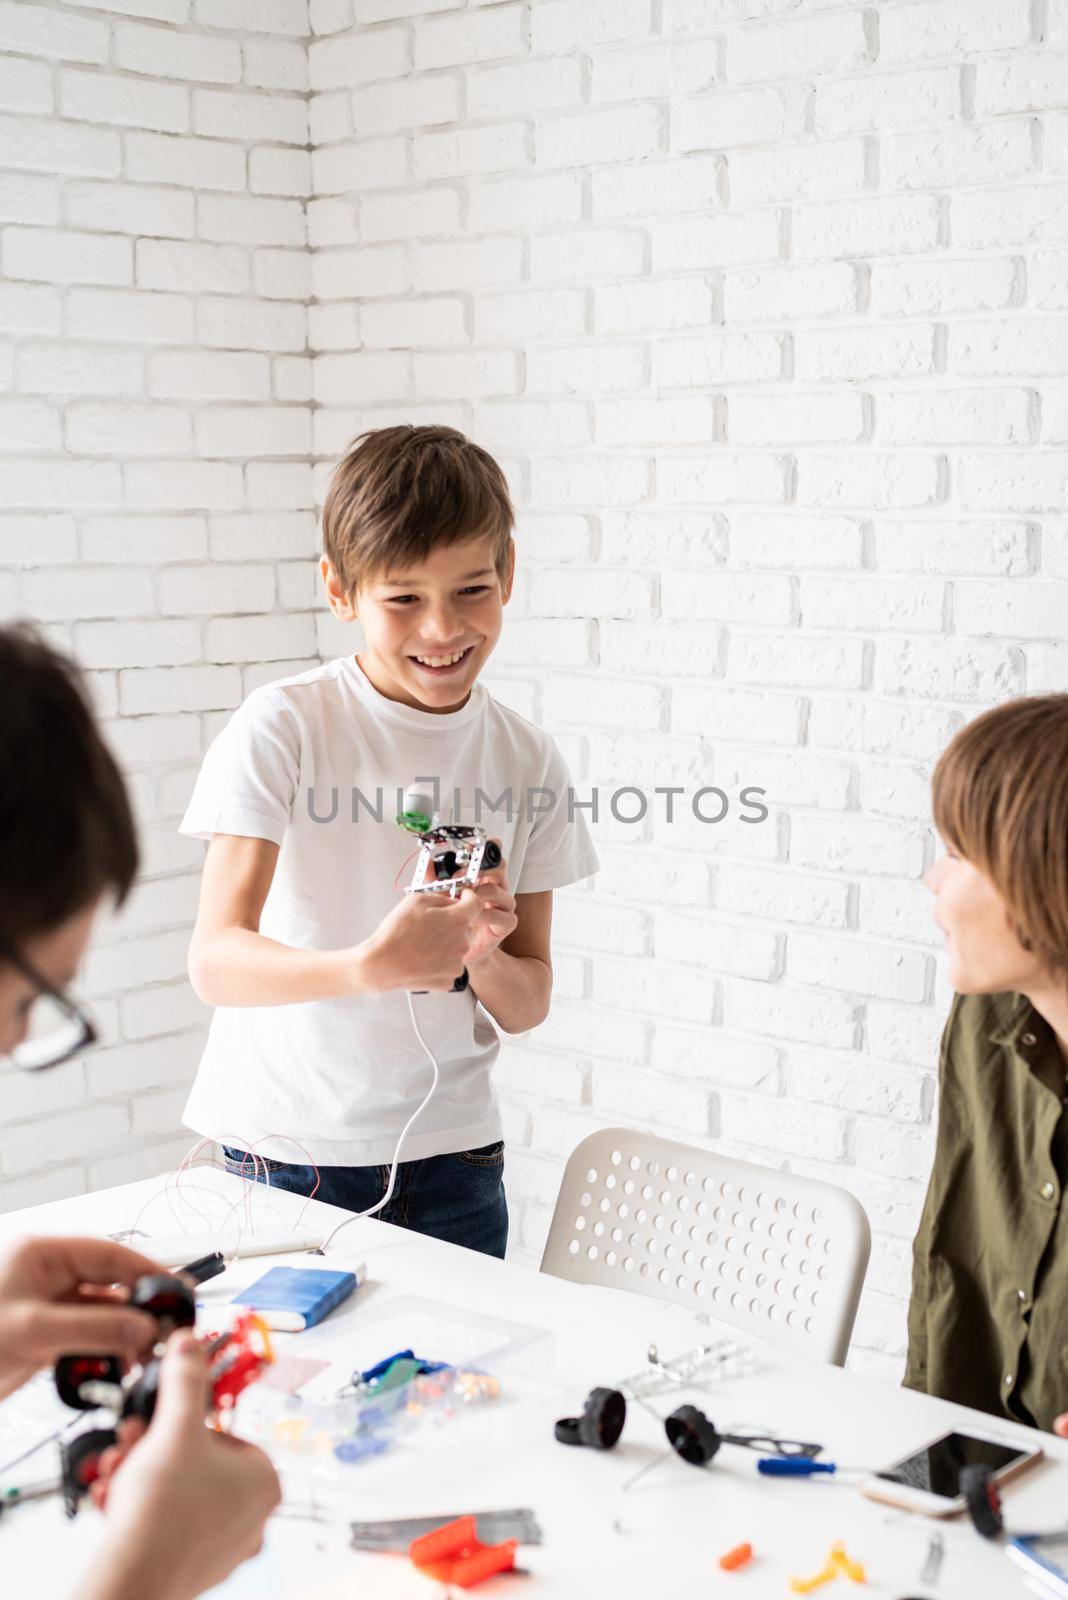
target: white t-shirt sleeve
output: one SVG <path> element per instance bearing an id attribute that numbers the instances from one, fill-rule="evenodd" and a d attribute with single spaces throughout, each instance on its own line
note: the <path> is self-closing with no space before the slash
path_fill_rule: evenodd
<path id="1" fill-rule="evenodd" d="M 299 724 L 284 697 L 269 687 L 254 692 L 239 708 L 208 749 L 179 832 L 207 839 L 218 833 L 263 838 L 281 846 L 299 788 L 301 743 Z"/>
<path id="2" fill-rule="evenodd" d="M 541 786 L 556 800 L 551 808 L 539 809 L 547 796 L 534 800 L 533 805 L 538 810 L 529 836 L 519 877 L 512 889 L 515 894 L 534 893 L 560 888 L 591 876 L 600 868 L 584 813 L 568 805 L 573 783 L 567 765 L 557 746 L 552 742 L 548 767 Z"/>

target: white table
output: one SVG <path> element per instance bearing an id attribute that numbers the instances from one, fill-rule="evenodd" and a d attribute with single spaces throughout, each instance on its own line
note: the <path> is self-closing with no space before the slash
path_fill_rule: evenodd
<path id="1" fill-rule="evenodd" d="M 752 1452 L 726 1447 L 704 1472 L 670 1458 L 624 1495 L 620 1485 L 666 1443 L 655 1419 L 632 1403 L 622 1441 L 611 1454 L 565 1448 L 552 1438 L 555 1417 L 578 1412 L 588 1389 L 637 1371 L 652 1340 L 670 1357 L 728 1329 L 705 1327 L 680 1310 L 637 1296 L 576 1286 L 369 1220 L 359 1220 L 339 1238 L 324 1266 L 369 1265 L 369 1284 L 318 1329 L 283 1341 L 306 1354 L 317 1332 L 337 1339 L 389 1298 L 412 1294 L 552 1331 L 555 1351 L 544 1389 L 450 1425 L 446 1452 L 406 1445 L 400 1474 L 394 1457 L 353 1466 L 347 1516 L 359 1519 L 526 1505 L 536 1509 L 545 1543 L 519 1552 L 530 1577 L 496 1578 L 479 1589 L 490 1600 L 499 1595 L 647 1600 L 659 1595 L 787 1596 L 789 1576 L 818 1571 L 833 1540 L 842 1538 L 870 1575 L 865 1590 L 841 1580 L 818 1595 L 1023 1600 L 1029 1591 L 1003 1554 L 958 1520 L 936 1522 L 866 1501 L 849 1479 L 774 1480 L 757 1477 Z M 1013 1528 L 1038 1529 L 1063 1523 L 1068 1499 L 1068 1442 L 994 1422 L 968 1410 L 764 1349 L 756 1373 L 703 1392 L 687 1391 L 655 1402 L 663 1414 L 690 1399 L 720 1425 L 745 1424 L 826 1443 L 825 1458 L 860 1466 L 882 1466 L 943 1431 L 960 1426 L 1043 1443 L 1049 1458 L 1005 1491 L 1007 1516 Z M 438 1590 L 401 1558 L 351 1552 L 346 1519 L 326 1522 L 273 1518 L 263 1554 L 214 1593 L 229 1600 L 339 1600 L 365 1596 L 435 1600 Z M 0 1589 L 5 1597 L 75 1595 L 77 1575 L 99 1535 L 101 1520 L 91 1509 L 69 1524 L 55 1498 L 15 1508 L 0 1521 Z M 146 1198 L 159 1194 L 161 1179 L 0 1216 L 0 1240 L 32 1232 L 104 1234 L 129 1225 Z M 222 1302 L 273 1264 L 300 1264 L 299 1256 L 243 1258 L 203 1293 Z M 939 1528 L 947 1550 L 938 1587 L 920 1584 L 919 1574 L 931 1535 Z M 755 1546 L 755 1562 L 733 1575 L 718 1570 L 718 1555 L 745 1539 Z M 181 1231 L 157 1199 L 141 1222 L 158 1236 Z M 202 1170 L 198 1178 L 220 1192 L 240 1192 L 240 1179 Z M 328 1229 L 346 1214 L 313 1202 L 304 1216 Z M 304 1201 L 278 1193 L 272 1201 L 284 1218 L 296 1218 Z M 46 1450 L 31 1476 L 44 1476 L 54 1461 Z"/>

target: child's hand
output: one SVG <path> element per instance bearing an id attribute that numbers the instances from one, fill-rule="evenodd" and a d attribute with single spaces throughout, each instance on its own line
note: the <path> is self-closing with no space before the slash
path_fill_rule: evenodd
<path id="1" fill-rule="evenodd" d="M 400 989 L 448 992 L 468 962 L 474 930 L 483 913 L 483 906 L 473 890 L 465 890 L 457 900 L 442 894 L 407 894 L 388 914 L 363 947 L 363 969 L 373 992 Z"/>
<path id="2" fill-rule="evenodd" d="M 0 1399 L 12 1392 L 39 1370 L 72 1351 L 118 1355 L 131 1363 L 152 1348 L 155 1326 L 147 1313 L 127 1307 L 128 1290 L 142 1274 L 161 1271 L 157 1262 L 108 1240 L 45 1237 L 23 1240 L 7 1247 L 0 1257 Z"/>
<path id="3" fill-rule="evenodd" d="M 261 1548 L 264 1524 L 282 1497 L 278 1477 L 266 1455 L 252 1444 L 205 1427 L 210 1389 L 208 1361 L 193 1335 L 184 1330 L 172 1337 L 163 1359 L 158 1402 L 152 1423 L 140 1439 L 127 1427 L 121 1445 L 101 1458 L 103 1477 L 92 1498 L 106 1509 L 107 1525 L 102 1554 L 83 1587 L 90 1600 L 123 1600 L 151 1594 L 159 1600 L 189 1600 L 222 1581 L 234 1568 Z"/>
<path id="4" fill-rule="evenodd" d="M 473 892 L 480 903 L 480 914 L 474 926 L 472 943 L 466 961 L 469 968 L 500 945 L 518 926 L 515 897 L 508 891 L 507 863 L 503 858 L 497 867 L 480 873 L 478 884 Z"/>

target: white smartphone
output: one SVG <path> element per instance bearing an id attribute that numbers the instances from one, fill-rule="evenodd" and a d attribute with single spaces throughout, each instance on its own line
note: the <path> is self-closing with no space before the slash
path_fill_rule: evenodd
<path id="1" fill-rule="evenodd" d="M 965 1502 L 958 1489 L 961 1468 L 971 1465 L 985 1465 L 991 1469 L 994 1482 L 1000 1485 L 1043 1457 L 1041 1446 L 1022 1445 L 992 1436 L 954 1432 L 941 1436 L 863 1482 L 860 1491 L 872 1499 L 937 1517 L 952 1516 L 964 1509 Z"/>

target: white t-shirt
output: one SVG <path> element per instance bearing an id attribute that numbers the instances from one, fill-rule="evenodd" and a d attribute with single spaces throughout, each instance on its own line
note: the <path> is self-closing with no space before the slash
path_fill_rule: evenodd
<path id="1" fill-rule="evenodd" d="M 291 947 L 328 950 L 355 946 L 376 928 L 410 882 L 418 841 L 395 824 L 399 794 L 418 780 L 438 779 L 444 822 L 474 822 L 501 840 L 510 890 L 517 895 L 554 889 L 593 875 L 599 865 L 582 812 L 569 806 L 570 775 L 552 738 L 495 699 L 477 682 L 461 710 L 437 715 L 383 697 L 350 655 L 253 691 L 208 750 L 180 831 L 203 839 L 219 832 L 268 839 L 281 847 L 260 924 L 261 933 Z M 204 1136 L 290 1162 L 360 1166 L 391 1161 L 400 1131 L 429 1088 L 430 1065 L 412 1029 L 404 990 L 272 1007 L 218 1007 L 183 1119 Z M 415 996 L 416 1019 L 440 1065 L 440 1086 L 404 1144 L 405 1160 L 479 1147 L 501 1136 L 500 1116 L 490 1080 L 500 1041 L 492 1019 L 469 990 Z"/>

